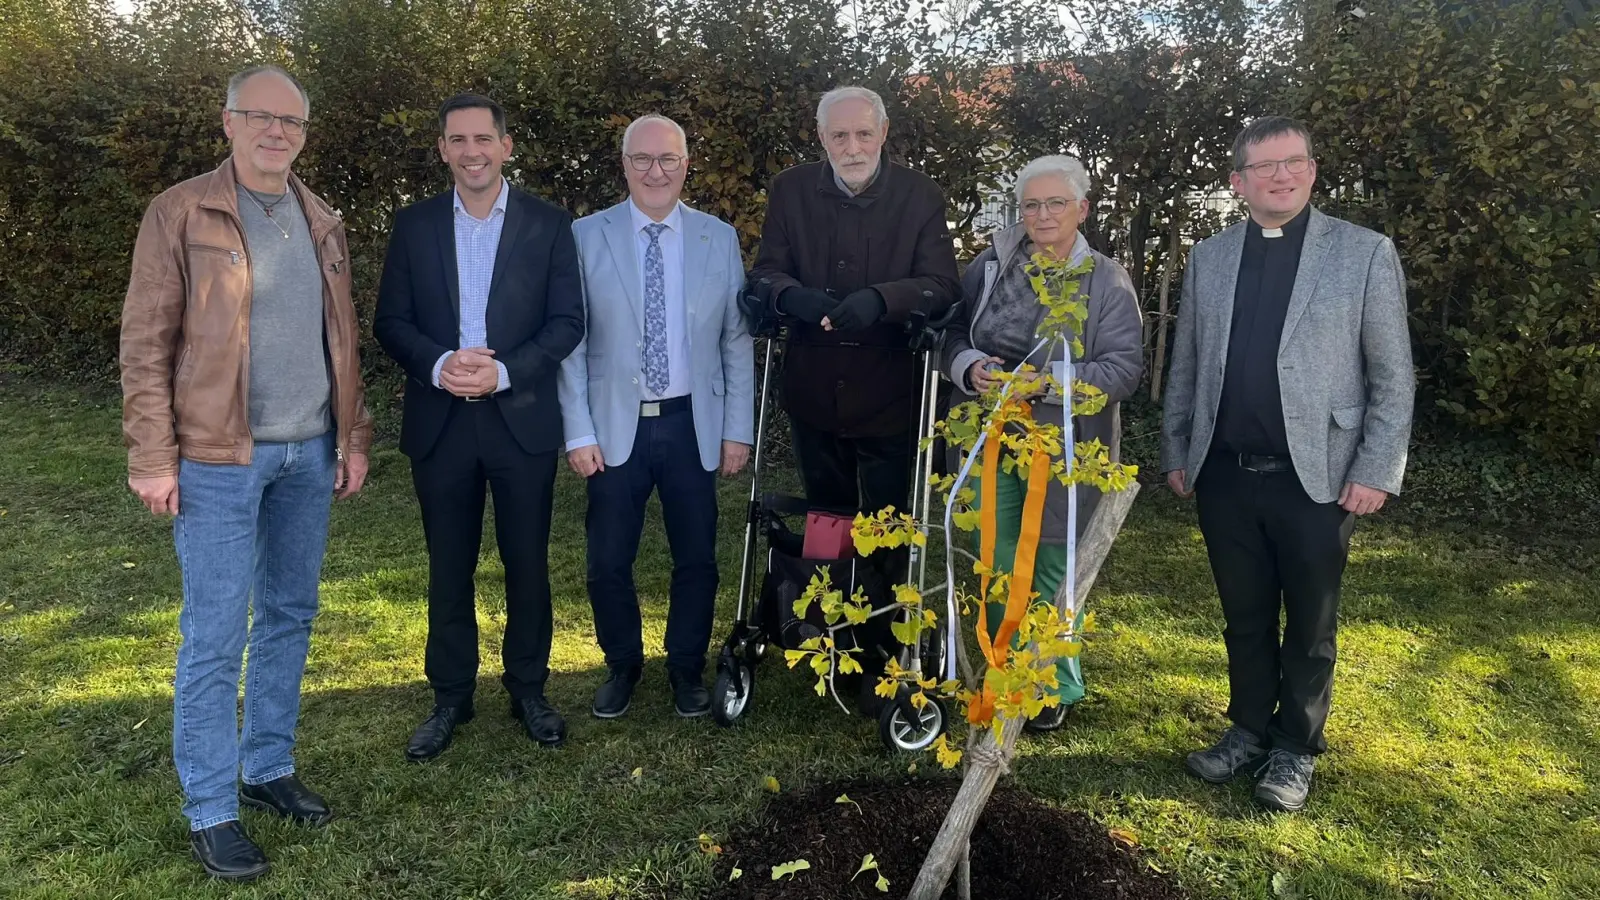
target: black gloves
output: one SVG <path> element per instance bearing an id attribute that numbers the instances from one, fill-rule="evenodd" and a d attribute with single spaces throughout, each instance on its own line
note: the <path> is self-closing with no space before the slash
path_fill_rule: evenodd
<path id="1" fill-rule="evenodd" d="M 836 331 L 857 331 L 877 323 L 887 312 L 886 304 L 879 292 L 872 288 L 864 288 L 853 292 L 847 296 L 826 314 L 832 329 Z"/>
<path id="2" fill-rule="evenodd" d="M 818 324 L 836 308 L 836 301 L 825 292 L 821 290 L 799 286 L 784 289 L 779 298 L 779 311 L 784 314 L 793 316 L 811 324 Z"/>

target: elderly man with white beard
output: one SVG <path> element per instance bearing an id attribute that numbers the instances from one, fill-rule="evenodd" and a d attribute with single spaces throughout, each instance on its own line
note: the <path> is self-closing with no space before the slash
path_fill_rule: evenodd
<path id="1" fill-rule="evenodd" d="M 863 87 L 840 87 L 825 94 L 818 103 L 817 124 L 826 159 L 789 168 L 773 179 L 752 283 L 764 286 L 790 324 L 781 395 L 792 425 L 793 447 L 807 500 L 815 507 L 844 510 L 907 509 L 916 438 L 914 426 L 920 375 L 903 326 L 917 310 L 937 319 L 960 297 L 960 286 L 941 188 L 927 176 L 889 160 L 885 147 L 889 124 L 882 98 Z M 872 668 L 882 657 L 869 654 L 866 684 L 873 684 Z M 873 706 L 870 688 L 863 692 L 864 713 Z"/>

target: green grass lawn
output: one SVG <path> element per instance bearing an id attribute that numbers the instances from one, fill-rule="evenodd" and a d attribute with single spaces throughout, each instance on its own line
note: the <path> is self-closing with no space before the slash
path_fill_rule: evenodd
<path id="1" fill-rule="evenodd" d="M 479 714 L 442 759 L 422 767 L 405 762 L 401 747 L 431 701 L 422 677 L 426 565 L 406 460 L 390 447 L 377 451 L 367 492 L 336 507 L 319 620 L 306 676 L 298 767 L 344 816 L 324 831 L 299 830 L 246 812 L 246 822 L 275 862 L 269 878 L 242 888 L 208 883 L 190 860 L 169 748 L 179 580 L 167 524 L 148 515 L 125 490 L 116 402 L 14 386 L 0 390 L 0 898 L 349 897 L 694 897 L 711 875 L 697 835 L 723 835 L 762 808 L 766 775 L 787 788 L 848 775 L 903 773 L 913 760 L 882 752 L 873 725 L 815 697 L 806 679 L 768 660 L 749 721 L 734 731 L 672 715 L 659 658 L 670 564 L 659 525 L 647 533 L 638 572 L 653 660 L 628 718 L 600 724 L 585 711 L 603 675 L 583 588 L 582 488 L 572 475 L 560 477 L 552 565 L 557 631 L 550 696 L 571 721 L 570 745 L 552 753 L 528 744 L 505 714 L 497 667 L 503 600 L 500 565 L 487 548 L 479 582 L 484 661 Z M 1028 791 L 1135 833 L 1154 861 L 1205 898 L 1571 898 L 1600 896 L 1600 582 L 1595 543 L 1542 545 L 1373 521 L 1359 527 L 1347 583 L 1334 716 L 1311 807 L 1296 817 L 1257 812 L 1245 784 L 1213 789 L 1182 774 L 1181 757 L 1222 728 L 1226 688 L 1220 617 L 1191 507 L 1148 489 L 1102 574 L 1095 600 L 1102 632 L 1085 657 L 1091 695 L 1059 736 L 1026 740 L 1015 778 Z M 737 584 L 738 533 L 725 527 L 722 639 Z M 726 523 L 742 505 L 741 485 L 724 484 Z"/>

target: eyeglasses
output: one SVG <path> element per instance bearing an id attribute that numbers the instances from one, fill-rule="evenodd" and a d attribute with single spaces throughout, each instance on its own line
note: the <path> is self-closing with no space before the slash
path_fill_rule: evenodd
<path id="1" fill-rule="evenodd" d="M 1024 201 L 1021 205 L 1021 215 L 1026 218 L 1035 218 L 1043 211 L 1048 211 L 1051 216 L 1061 216 L 1071 204 L 1079 201 L 1058 197 L 1053 197 L 1042 201 L 1038 200 L 1032 200 Z"/>
<path id="2" fill-rule="evenodd" d="M 678 170 L 685 160 L 683 156 L 668 154 L 660 156 L 653 156 L 649 154 L 632 154 L 625 157 L 634 170 L 640 172 L 648 172 L 654 164 L 659 164 L 663 172 L 673 172 Z"/>
<path id="3" fill-rule="evenodd" d="M 248 125 L 255 130 L 261 131 L 270 128 L 274 120 L 281 121 L 283 132 L 289 135 L 302 135 L 306 133 L 309 123 L 306 119 L 285 115 L 275 115 L 265 111 L 229 109 L 230 113 L 244 116 Z"/>
<path id="4" fill-rule="evenodd" d="M 1247 173 L 1263 179 L 1274 177 L 1280 165 L 1290 174 L 1295 175 L 1306 173 L 1313 161 L 1307 156 L 1296 156 L 1281 160 L 1270 160 L 1239 167 L 1239 171 Z"/>

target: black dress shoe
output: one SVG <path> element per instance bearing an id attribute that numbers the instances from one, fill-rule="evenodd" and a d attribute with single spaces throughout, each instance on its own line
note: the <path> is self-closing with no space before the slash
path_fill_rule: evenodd
<path id="1" fill-rule="evenodd" d="M 1072 704 L 1059 704 L 1042 709 L 1039 715 L 1027 720 L 1023 726 L 1026 731 L 1037 733 L 1045 733 L 1058 730 L 1062 727 L 1071 711 Z"/>
<path id="2" fill-rule="evenodd" d="M 270 812 L 301 823 L 319 827 L 327 824 L 334 817 L 323 797 L 305 787 L 293 773 L 259 785 L 244 785 L 241 789 L 241 803 L 246 806 Z"/>
<path id="3" fill-rule="evenodd" d="M 700 676 L 683 673 L 673 673 L 669 676 L 676 710 L 679 717 L 692 718 L 707 715 L 711 709 L 710 694 L 703 685 Z"/>
<path id="4" fill-rule="evenodd" d="M 191 853 L 210 876 L 229 881 L 249 881 L 264 874 L 271 868 L 265 854 L 245 833 L 239 821 L 229 821 L 190 833 Z"/>
<path id="5" fill-rule="evenodd" d="M 424 761 L 440 755 L 450 744 L 455 728 L 470 721 L 474 714 L 471 701 L 459 706 L 436 706 L 430 715 L 413 733 L 406 749 L 406 757 L 413 761 Z"/>
<path id="6" fill-rule="evenodd" d="M 613 668 L 608 678 L 596 692 L 592 708 L 593 715 L 602 719 L 608 719 L 620 717 L 628 710 L 635 687 L 639 684 L 642 678 L 642 669 L 637 666 Z"/>
<path id="7" fill-rule="evenodd" d="M 566 724 L 563 718 L 548 702 L 543 696 L 539 695 L 518 700 L 514 698 L 511 703 L 511 716 L 522 723 L 524 730 L 530 739 L 544 747 L 558 747 L 564 742 L 566 734 Z"/>

